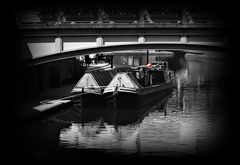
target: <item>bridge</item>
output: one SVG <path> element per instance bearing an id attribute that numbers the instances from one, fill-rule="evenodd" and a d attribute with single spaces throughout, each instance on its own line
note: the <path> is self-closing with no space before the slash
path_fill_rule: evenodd
<path id="1" fill-rule="evenodd" d="M 92 4 L 88 2 L 80 2 L 70 4 L 66 6 L 61 4 L 43 4 L 36 8 L 34 3 L 31 9 L 20 8 L 16 12 L 16 16 L 19 32 L 19 50 L 18 61 L 31 61 L 35 64 L 40 64 L 49 61 L 54 61 L 58 59 L 64 59 L 69 58 L 73 53 L 72 58 L 76 53 L 80 55 L 112 51 L 136 49 L 148 49 L 152 48 L 156 49 L 160 48 L 169 50 L 171 45 L 173 49 L 186 49 L 193 48 L 194 50 L 204 45 L 204 48 L 217 49 L 222 45 L 229 43 L 230 28 L 226 22 L 226 16 L 224 16 L 222 10 L 215 11 L 215 5 L 206 7 L 206 5 L 196 4 L 188 6 L 182 3 L 176 4 L 168 4 L 162 3 L 161 5 L 151 4 L 147 4 L 124 3 L 104 4 L 101 2 Z M 48 58 L 44 56 L 52 56 Z"/>
<path id="2" fill-rule="evenodd" d="M 187 50 L 195 50 L 200 51 L 204 50 L 215 51 L 226 51 L 229 40 L 229 34 L 228 27 L 222 24 L 200 24 L 196 23 L 190 24 L 165 24 L 161 23 L 151 24 L 126 24 L 116 23 L 112 24 L 108 23 L 95 24 L 85 23 L 79 24 L 64 24 L 51 26 L 34 24 L 28 25 L 23 25 L 19 26 L 20 31 L 19 44 L 19 61 L 22 61 L 26 67 L 26 65 L 37 65 L 59 60 L 71 58 L 76 56 L 97 53 L 111 52 L 112 51 L 148 49 L 170 50 L 174 51 L 178 50 L 182 51 Z"/>
<path id="3" fill-rule="evenodd" d="M 185 52 L 190 50 L 193 51 L 210 51 L 225 52 L 229 52 L 230 48 L 225 45 L 218 45 L 211 43 L 178 43 L 174 42 L 164 43 L 158 42 L 160 43 L 144 43 L 126 44 L 116 45 L 98 46 L 87 48 L 78 49 L 69 51 L 63 51 L 58 53 L 48 54 L 47 54 L 43 56 L 24 61 L 21 65 L 24 66 L 32 66 L 37 65 L 44 64 L 57 61 L 64 60 L 84 55 L 92 54 L 101 52 L 102 53 L 127 50 L 143 50 L 154 49 L 168 51 L 175 51 Z"/>

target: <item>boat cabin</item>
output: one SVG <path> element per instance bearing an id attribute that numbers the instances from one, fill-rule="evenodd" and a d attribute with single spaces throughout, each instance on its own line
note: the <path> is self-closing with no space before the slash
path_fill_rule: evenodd
<path id="1" fill-rule="evenodd" d="M 100 95 L 102 94 L 104 89 L 111 81 L 117 73 L 122 72 L 128 72 L 132 69 L 129 67 L 117 67 L 117 68 L 106 70 L 98 70 L 87 72 L 84 74 L 75 86 L 71 92 L 72 94 L 81 93 L 91 93 Z"/>
<path id="2" fill-rule="evenodd" d="M 111 70 L 101 70 L 90 72 L 85 73 L 78 82 L 75 86 L 71 92 L 72 93 L 93 93 L 101 95 L 103 91 L 103 90 L 111 81 L 113 77 L 117 74 L 117 70 L 113 69 Z"/>
<path id="3" fill-rule="evenodd" d="M 141 90 L 152 86 L 157 86 L 163 84 L 172 82 L 171 81 L 169 75 L 169 70 L 168 72 L 167 67 L 164 63 L 164 65 L 157 63 L 159 64 L 153 64 L 145 66 L 132 67 L 132 70 L 127 72 L 121 72 L 117 73 L 109 84 L 104 90 L 104 94 L 113 92 L 117 91 L 131 93 L 136 93 L 137 90 Z"/>
<path id="4" fill-rule="evenodd" d="M 167 70 L 167 62 L 163 61 L 165 62 L 160 63 L 156 63 L 148 64 L 147 66 L 143 66 L 135 67 L 133 70 L 133 74 L 134 76 L 138 81 L 141 86 L 146 87 L 151 85 L 155 85 L 163 83 L 168 82 L 170 81 L 169 74 Z"/>

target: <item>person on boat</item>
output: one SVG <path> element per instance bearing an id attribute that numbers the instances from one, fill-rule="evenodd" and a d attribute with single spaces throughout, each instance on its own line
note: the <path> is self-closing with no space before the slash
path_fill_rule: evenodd
<path id="1" fill-rule="evenodd" d="M 90 62 L 91 64 L 91 60 L 89 56 L 89 55 L 85 55 L 85 60 L 86 66 L 89 66 Z"/>
<path id="2" fill-rule="evenodd" d="M 148 63 L 147 66 L 148 68 L 152 68 L 152 64 L 150 63 Z"/>

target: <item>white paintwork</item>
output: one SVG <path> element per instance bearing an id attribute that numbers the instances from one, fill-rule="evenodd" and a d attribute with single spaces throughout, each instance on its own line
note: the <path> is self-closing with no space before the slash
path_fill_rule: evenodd
<path id="1" fill-rule="evenodd" d="M 71 102 L 71 100 L 53 100 L 49 101 L 43 104 L 33 107 L 34 109 L 40 112 L 41 112 L 54 108 L 63 104 L 65 104 Z"/>
<path id="2" fill-rule="evenodd" d="M 114 92 L 116 89 L 116 87 L 118 87 L 118 91 L 121 91 L 121 88 L 129 90 L 129 92 L 134 92 L 130 89 L 134 89 L 132 90 L 136 91 L 134 90 L 139 89 L 138 85 L 133 81 L 131 79 L 126 73 L 118 73 L 113 79 L 108 86 L 104 89 L 104 93 Z"/>
<path id="3" fill-rule="evenodd" d="M 82 48 L 95 47 L 97 46 L 96 42 L 64 42 L 63 45 L 63 49 L 64 51 L 69 50 L 81 49 Z"/>
<path id="4" fill-rule="evenodd" d="M 99 87 L 99 86 L 96 81 L 92 75 L 93 74 L 87 73 L 85 73 L 81 79 L 79 81 L 75 87 L 79 87 L 77 88 L 83 87 L 87 88 L 88 87 L 92 87 L 96 88 Z"/>
<path id="5" fill-rule="evenodd" d="M 55 53 L 55 43 L 53 42 L 45 42 L 43 43 L 27 43 L 27 45 L 30 51 L 33 58 L 36 58 L 41 57 L 46 55 Z"/>

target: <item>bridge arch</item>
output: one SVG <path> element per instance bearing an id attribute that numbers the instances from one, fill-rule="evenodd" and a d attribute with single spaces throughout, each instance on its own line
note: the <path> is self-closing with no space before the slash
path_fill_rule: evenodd
<path id="1" fill-rule="evenodd" d="M 30 59 L 22 62 L 21 63 L 20 65 L 24 67 L 34 66 L 52 62 L 68 59 L 83 55 L 98 53 L 102 53 L 118 51 L 131 50 L 139 50 L 139 49 L 143 50 L 154 49 L 170 51 L 184 51 L 188 50 L 197 51 L 210 51 L 225 52 L 229 52 L 230 50 L 229 46 L 223 45 L 218 45 L 198 43 L 138 43 L 134 44 L 130 44 L 112 45 L 93 47 L 89 48 L 79 49 L 68 51 L 63 51 L 59 53 L 49 54 L 47 54 L 44 56 L 37 58 Z"/>

